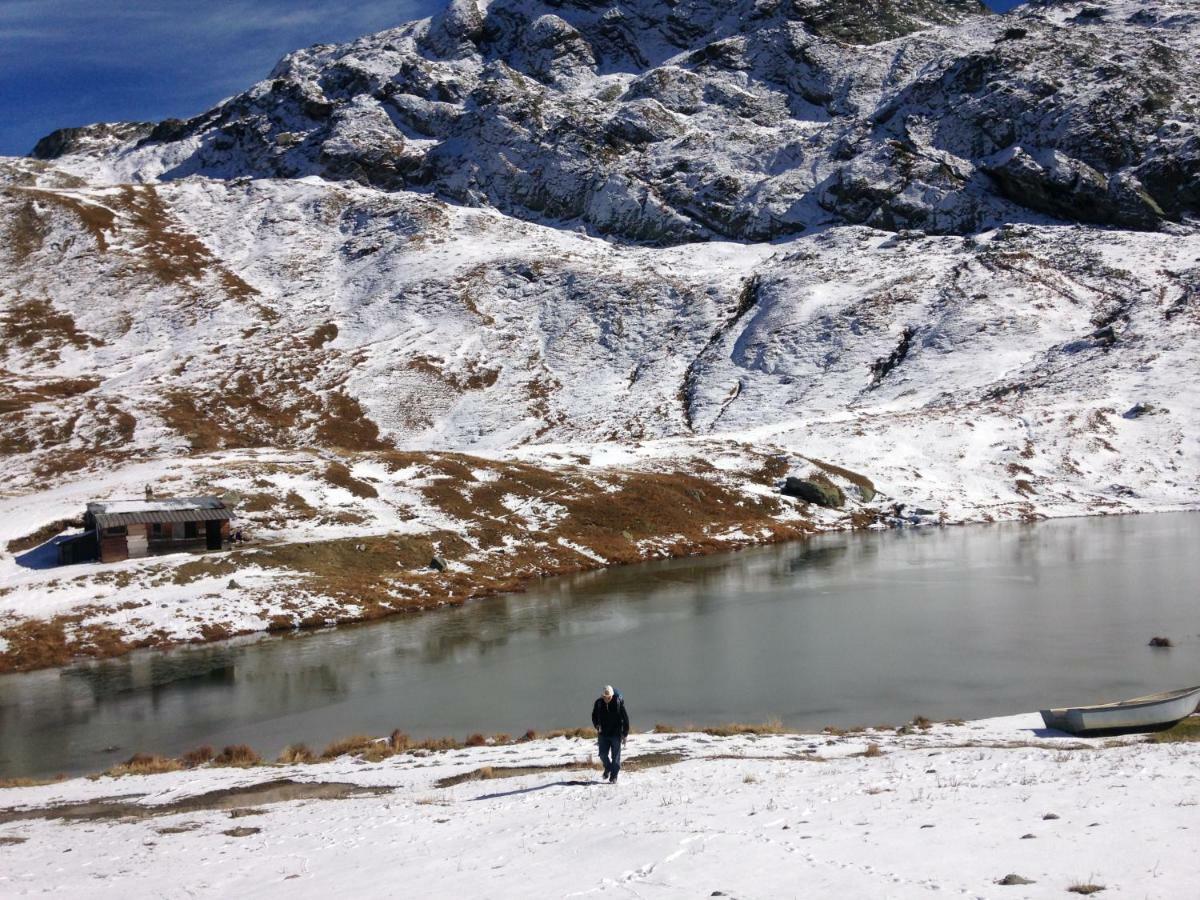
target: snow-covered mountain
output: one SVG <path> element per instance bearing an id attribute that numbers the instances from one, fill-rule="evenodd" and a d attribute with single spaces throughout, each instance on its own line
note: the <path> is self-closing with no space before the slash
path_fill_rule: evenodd
<path id="1" fill-rule="evenodd" d="M 524 219 L 575 220 L 620 239 L 670 244 L 715 237 L 760 241 L 845 222 L 957 234 L 1041 214 L 1072 220 L 1146 229 L 1200 210 L 1200 146 L 1196 132 L 1200 69 L 1196 51 L 1197 5 L 1193 2 L 1034 3 L 1007 17 L 989 15 L 977 0 L 454 0 L 441 15 L 344 45 L 315 47 L 286 56 L 265 81 L 190 121 L 52 135 L 34 151 L 40 158 L 116 143 L 102 159 L 117 180 L 318 176 L 392 190 L 423 188 L 455 203 L 490 206 Z"/>
<path id="2" fill-rule="evenodd" d="M 693 473 L 728 450 L 740 459 L 742 488 L 772 492 L 774 479 L 818 459 L 867 476 L 885 496 L 954 521 L 1200 505 L 1200 403 L 1192 381 L 1200 356 L 1200 160 L 1200 1 L 1037 2 L 997 17 L 970 0 L 492 0 L 454 0 L 443 14 L 343 45 L 314 47 L 285 57 L 268 79 L 191 121 L 97 126 L 55 133 L 40 143 L 33 158 L 0 160 L 0 483 L 7 540 L 68 514 L 95 488 L 135 490 L 159 463 L 198 489 L 216 486 L 260 450 L 335 453 L 357 476 L 372 472 L 371 453 L 464 451 L 595 476 L 604 465 L 677 464 Z M 404 513 L 357 506 L 322 534 L 385 533 Z M 270 476 L 282 495 L 298 484 Z"/>

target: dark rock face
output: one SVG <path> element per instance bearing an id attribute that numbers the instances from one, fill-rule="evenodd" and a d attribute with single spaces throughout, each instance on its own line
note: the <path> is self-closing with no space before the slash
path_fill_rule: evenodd
<path id="1" fill-rule="evenodd" d="M 817 476 L 810 479 L 803 479 L 792 477 L 788 477 L 781 492 L 787 496 L 791 496 L 827 508 L 841 509 L 845 502 L 845 497 L 843 493 L 836 485 L 824 478 Z"/>
<path id="2" fill-rule="evenodd" d="M 30 154 L 35 159 L 50 160 L 71 154 L 102 151 L 118 145 L 143 138 L 150 135 L 155 126 L 150 123 L 101 123 L 82 127 L 60 129 L 39 140 Z"/>
<path id="3" fill-rule="evenodd" d="M 975 0 L 496 0 L 456 0 L 440 15 L 348 44 L 310 48 L 285 57 L 268 80 L 192 121 L 162 123 L 147 135 L 131 125 L 128 140 L 144 137 L 144 150 L 186 142 L 162 176 L 322 177 L 353 180 L 388 190 L 421 187 L 462 204 L 488 205 L 520 217 L 578 222 L 619 239 L 667 244 L 721 237 L 761 242 L 829 222 L 963 234 L 1000 222 L 1043 217 L 1144 229 L 1200 211 L 1200 62 L 1200 20 L 1193 0 L 1150 0 L 1139 14 L 1125 17 L 1071 1 L 1025 5 L 1009 16 L 992 16 Z M 108 147 L 51 136 L 38 153 L 104 152 Z"/>

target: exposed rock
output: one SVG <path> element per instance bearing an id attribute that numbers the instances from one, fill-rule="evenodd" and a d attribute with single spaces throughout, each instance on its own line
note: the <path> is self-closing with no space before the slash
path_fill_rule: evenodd
<path id="1" fill-rule="evenodd" d="M 155 127 L 153 123 L 102 123 L 80 127 L 66 128 L 57 130 L 39 140 L 30 154 L 34 159 L 51 160 L 70 154 L 87 153 L 100 153 L 122 144 L 139 140 L 151 134 Z"/>
<path id="2" fill-rule="evenodd" d="M 845 497 L 841 489 L 822 476 L 814 476 L 809 479 L 802 479 L 794 477 L 788 477 L 781 491 L 784 495 L 794 497 L 823 507 L 836 509 L 844 507 Z"/>
<path id="3" fill-rule="evenodd" d="M 1034 884 L 1036 882 L 1014 873 L 1010 873 L 997 881 L 997 884 L 1003 886 L 1012 886 Z"/>
<path id="4" fill-rule="evenodd" d="M 446 198 L 531 219 L 581 220 L 594 230 L 622 239 L 667 245 L 717 237 L 761 241 L 797 233 L 829 221 L 939 233 L 970 233 L 990 222 L 1042 214 L 1069 221 L 1152 229 L 1200 210 L 1200 155 L 1196 97 L 1184 85 L 1200 84 L 1195 16 L 1168 15 L 1173 3 L 1149 17 L 1096 16 L 1072 1 L 992 17 L 977 0 L 626 0 L 455 0 L 439 15 L 348 44 L 309 48 L 285 57 L 267 80 L 193 120 L 60 131 L 40 142 L 35 155 L 108 154 L 142 141 L 143 160 L 161 154 L 162 177 L 296 177 L 313 174 L 395 190 L 419 184 Z"/>
<path id="5" fill-rule="evenodd" d="M 1143 416 L 1151 415 L 1166 414 L 1167 410 L 1149 403 L 1143 402 L 1138 402 L 1123 414 L 1123 418 L 1131 420 L 1139 418 Z"/>

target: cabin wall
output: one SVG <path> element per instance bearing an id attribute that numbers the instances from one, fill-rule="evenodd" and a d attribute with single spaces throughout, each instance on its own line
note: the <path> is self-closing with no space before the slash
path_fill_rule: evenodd
<path id="1" fill-rule="evenodd" d="M 129 553 L 125 528 L 118 529 L 99 529 L 100 561 L 106 563 L 122 561 L 129 558 Z"/>
<path id="2" fill-rule="evenodd" d="M 143 558 L 149 555 L 148 529 L 147 525 L 140 523 L 127 525 L 127 539 L 128 557 L 133 558 Z"/>

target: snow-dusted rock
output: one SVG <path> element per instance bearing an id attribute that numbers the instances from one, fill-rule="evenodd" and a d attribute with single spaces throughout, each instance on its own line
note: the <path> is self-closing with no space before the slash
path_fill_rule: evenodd
<path id="1" fill-rule="evenodd" d="M 289 55 L 264 82 L 185 124 L 110 127 L 103 142 L 62 133 L 38 145 L 43 158 L 82 152 L 108 160 L 124 176 L 296 177 L 308 174 L 356 180 L 390 190 L 420 185 L 461 203 L 486 204 L 517 217 L 580 221 L 617 238 L 668 245 L 713 236 L 760 240 L 796 233 L 829 220 L 963 234 L 1001 221 L 1038 216 L 1147 229 L 1200 210 L 1200 148 L 1196 139 L 1198 14 L 1194 0 L 1111 0 L 1101 5 L 1065 2 L 1027 4 L 1011 15 L 992 16 L 974 0 L 909 0 L 867 3 L 844 0 L 691 0 L 682 3 L 543 0 L 457 0 L 436 17 L 339 46 L 321 46 Z"/>

